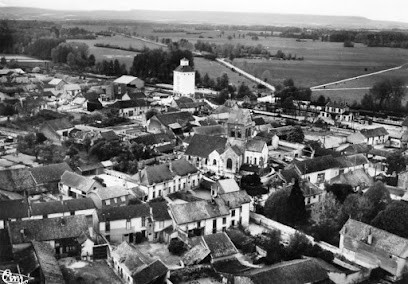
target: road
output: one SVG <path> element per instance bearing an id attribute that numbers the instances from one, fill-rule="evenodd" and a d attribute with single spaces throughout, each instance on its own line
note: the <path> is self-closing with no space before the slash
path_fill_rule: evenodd
<path id="1" fill-rule="evenodd" d="M 239 73 L 252 81 L 253 81 L 258 84 L 264 85 L 265 87 L 273 92 L 275 92 L 275 87 L 254 76 L 237 67 L 232 64 L 228 62 L 223 58 L 217 58 L 216 61 L 231 69 L 234 69 L 235 72 Z"/>
<path id="2" fill-rule="evenodd" d="M 405 64 L 403 65 L 387 69 L 374 72 L 367 74 L 365 74 L 349 78 L 333 82 L 320 85 L 309 88 L 314 91 L 314 90 L 322 88 L 324 88 L 327 86 L 333 85 L 346 82 L 351 81 L 362 78 L 367 77 L 374 75 L 380 74 L 391 71 L 400 69 L 405 66 Z M 324 90 L 326 90 L 325 88 Z"/>

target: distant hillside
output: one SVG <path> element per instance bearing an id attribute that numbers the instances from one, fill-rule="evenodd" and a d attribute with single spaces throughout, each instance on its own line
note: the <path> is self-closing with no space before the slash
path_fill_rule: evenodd
<path id="1" fill-rule="evenodd" d="M 199 24 L 216 24 L 239 25 L 265 25 L 286 26 L 309 27 L 345 28 L 382 29 L 393 29 L 395 28 L 408 29 L 408 23 L 371 20 L 363 17 L 341 16 L 328 16 L 287 14 L 257 13 L 212 12 L 190 11 L 162 11 L 140 10 L 118 11 L 64 11 L 33 8 L 17 7 L 2 7 L 0 10 L 0 18 L 34 20 L 52 20 L 56 21 L 73 20 L 132 20 L 158 22 L 171 22 Z"/>

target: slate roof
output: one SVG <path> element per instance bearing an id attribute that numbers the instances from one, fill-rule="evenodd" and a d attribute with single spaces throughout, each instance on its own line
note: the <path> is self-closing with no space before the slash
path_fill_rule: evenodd
<path id="1" fill-rule="evenodd" d="M 408 239 L 403 238 L 383 230 L 377 228 L 372 226 L 350 218 L 343 227 L 340 232 L 346 238 L 350 238 L 355 241 L 360 242 L 367 239 L 367 237 L 371 232 L 372 238 L 372 243 L 370 246 L 375 249 L 380 251 L 384 251 L 387 253 L 404 258 L 408 257 L 407 256 L 408 250 Z M 352 247 L 348 246 L 345 248 L 353 250 L 358 250 L 358 247 Z"/>
<path id="2" fill-rule="evenodd" d="M 237 183 L 234 179 L 221 179 L 216 182 L 218 186 L 218 193 L 221 194 L 227 193 L 230 192 L 239 191 L 240 189 L 240 188 Z"/>
<path id="3" fill-rule="evenodd" d="M 65 185 L 70 187 L 81 191 L 86 194 L 87 193 L 95 187 L 101 187 L 101 185 L 95 180 L 91 178 L 88 178 L 70 171 L 65 171 L 61 177 L 61 184 Z"/>
<path id="4" fill-rule="evenodd" d="M 160 183 L 166 181 L 173 180 L 177 176 L 185 176 L 189 174 L 193 174 L 198 172 L 197 168 L 193 165 L 184 159 L 180 159 L 164 164 L 156 165 L 152 166 L 148 166 L 131 177 L 139 182 L 144 185 L 151 185 L 156 183 Z"/>
<path id="5" fill-rule="evenodd" d="M 336 158 L 339 162 L 341 166 L 341 167 L 346 168 L 351 167 L 368 164 L 369 162 L 365 155 L 363 154 L 354 154 L 356 155 L 345 156 L 341 156 Z"/>
<path id="6" fill-rule="evenodd" d="M 67 163 L 63 162 L 64 163 L 52 164 L 48 165 L 39 167 L 31 168 L 30 171 L 36 184 L 39 185 L 51 183 L 58 182 L 60 181 L 63 174 L 67 171 L 72 171 L 72 170 Z"/>
<path id="7" fill-rule="evenodd" d="M 28 243 L 32 241 L 45 241 L 69 238 L 77 238 L 88 232 L 88 227 L 87 220 L 85 215 L 77 215 L 73 216 L 67 216 L 58 218 L 36 219 L 20 221 L 10 222 L 8 228 L 12 244 L 17 244 Z"/>
<path id="8" fill-rule="evenodd" d="M 67 212 L 69 211 L 68 209 L 63 202 L 59 201 L 52 201 L 48 202 L 40 202 L 32 203 L 31 205 L 32 215 L 35 216 L 39 215 L 41 216 L 50 214 Z"/>
<path id="9" fill-rule="evenodd" d="M 153 217 L 154 220 L 159 221 L 171 220 L 171 217 L 168 211 L 168 207 L 167 202 L 150 202 L 149 205 L 152 209 Z"/>
<path id="10" fill-rule="evenodd" d="M 29 210 L 30 210 L 28 202 L 24 199 L 19 199 L 21 200 L 1 200 L 0 203 L 0 220 L 4 220 L 14 218 L 22 218 L 29 217 Z"/>
<path id="11" fill-rule="evenodd" d="M 110 131 L 104 131 L 100 133 L 101 137 L 107 141 L 111 141 L 119 139 L 118 135 L 116 135 L 116 133 L 112 130 L 108 130 Z"/>
<path id="12" fill-rule="evenodd" d="M 293 181 L 291 180 L 296 180 L 300 178 L 299 174 L 298 173 L 295 168 L 291 168 L 287 169 L 284 169 L 280 171 L 280 174 L 283 178 L 286 183 L 290 183 Z"/>
<path id="13" fill-rule="evenodd" d="M 210 249 L 212 258 L 217 258 L 230 256 L 238 253 L 238 251 L 234 245 L 231 240 L 225 232 L 221 232 L 223 233 L 219 233 L 202 236 L 203 240 L 204 239 L 206 246 Z"/>
<path id="14" fill-rule="evenodd" d="M 183 263 L 188 266 L 188 265 L 192 265 L 200 263 L 203 260 L 209 255 L 211 251 L 204 245 L 203 244 L 194 245 L 191 249 L 186 252 L 182 258 Z"/>
<path id="15" fill-rule="evenodd" d="M 131 100 L 138 100 L 145 99 L 148 97 L 144 94 L 146 93 L 140 92 L 133 92 L 129 90 L 128 91 L 128 95 Z"/>
<path id="16" fill-rule="evenodd" d="M 32 244 L 39 263 L 44 281 L 44 283 L 65 283 L 59 264 L 54 255 L 55 252 L 51 245 L 45 242 L 41 242 L 33 241 Z"/>
<path id="17" fill-rule="evenodd" d="M 173 112 L 161 114 L 156 115 L 157 118 L 163 125 L 168 126 L 171 124 L 178 123 L 182 125 L 190 121 L 194 121 L 195 120 L 192 114 L 188 112 L 184 111 L 179 111 L 181 112 Z"/>
<path id="18" fill-rule="evenodd" d="M 65 200 L 64 203 L 67 207 L 70 212 L 75 211 L 85 210 L 92 209 L 96 209 L 96 206 L 91 198 L 79 198 L 75 199 Z"/>
<path id="19" fill-rule="evenodd" d="M 0 171 L 0 189 L 2 190 L 14 192 L 22 192 L 26 191 L 30 193 L 30 194 L 36 192 L 36 185 L 34 180 L 30 172 L 26 167 L 22 169 L 9 169 Z"/>
<path id="20" fill-rule="evenodd" d="M 98 195 L 101 200 L 109 200 L 107 199 L 117 198 L 122 196 L 126 196 L 130 194 L 129 191 L 121 186 L 112 186 L 108 187 L 101 187 L 95 190 L 96 194 Z M 92 193 L 94 192 L 89 192 Z"/>
<path id="21" fill-rule="evenodd" d="M 151 134 L 143 135 L 137 137 L 133 139 L 131 139 L 131 141 L 139 144 L 150 145 L 154 145 L 172 141 L 172 139 L 168 134 L 164 133 L 159 133 L 155 134 Z"/>
<path id="22" fill-rule="evenodd" d="M 156 261 L 152 263 L 146 267 L 138 271 L 134 274 L 132 275 L 134 283 L 141 284 L 145 284 L 154 283 L 158 278 L 163 277 L 167 274 L 168 270 L 168 269 L 164 263 L 160 260 L 156 260 Z"/>
<path id="23" fill-rule="evenodd" d="M 241 207 L 244 204 L 252 202 L 250 197 L 245 190 L 241 190 L 239 191 L 231 192 L 223 194 L 222 194 L 218 197 L 221 198 L 228 207 L 232 209 Z"/>
<path id="24" fill-rule="evenodd" d="M 195 127 L 193 129 L 194 133 L 197 134 L 212 136 L 219 136 L 226 135 L 226 129 L 221 125 L 209 125 L 211 126 L 207 126 Z"/>
<path id="25" fill-rule="evenodd" d="M 275 283 L 286 284 L 320 283 L 324 281 L 328 281 L 329 279 L 327 272 L 313 259 L 297 259 L 290 261 L 282 262 L 277 264 L 259 269 L 250 270 L 244 273 L 243 275 L 251 279 L 253 284 Z"/>
<path id="26" fill-rule="evenodd" d="M 60 118 L 62 119 L 56 119 L 44 122 L 46 124 L 55 131 L 59 130 L 70 129 L 68 128 L 73 128 L 74 126 L 69 120 L 65 118 Z"/>
<path id="27" fill-rule="evenodd" d="M 130 245 L 128 242 L 124 241 L 117 248 L 112 251 L 112 257 L 121 262 L 129 271 L 130 272 L 136 271 L 141 266 L 145 265 L 144 261 L 142 260 L 134 246 Z"/>
<path id="28" fill-rule="evenodd" d="M 246 147 L 245 150 L 248 151 L 261 153 L 266 144 L 266 142 L 262 140 L 258 139 L 252 139 L 246 143 Z"/>
<path id="29" fill-rule="evenodd" d="M 108 220 L 110 221 L 137 218 L 146 217 L 150 216 L 150 207 L 146 204 L 139 204 L 135 205 L 132 205 L 116 207 L 107 207 L 97 210 L 97 214 L 98 216 L 99 222 L 104 222 Z"/>
<path id="30" fill-rule="evenodd" d="M 222 199 L 217 198 L 213 200 L 215 202 L 204 200 L 179 204 L 170 204 L 170 208 L 172 215 L 174 219 L 177 224 L 184 224 L 218 217 L 225 216 L 229 215 L 229 210 L 225 203 Z"/>
<path id="31" fill-rule="evenodd" d="M 307 174 L 322 171 L 333 168 L 341 167 L 341 163 L 335 158 L 329 155 L 327 156 L 317 157 L 313 159 L 310 159 L 302 161 L 295 161 L 294 163 L 295 165 L 299 170 L 302 174 Z"/>
<path id="32" fill-rule="evenodd" d="M 227 142 L 227 138 L 223 137 L 195 134 L 192 138 L 185 152 L 185 155 L 192 156 L 196 156 L 204 158 L 207 158 L 211 152 L 216 151 L 220 154 L 224 152 Z"/>
<path id="33" fill-rule="evenodd" d="M 359 132 L 367 138 L 382 136 L 388 135 L 389 134 L 387 130 L 383 127 L 377 127 L 379 128 L 369 129 L 363 129 Z"/>

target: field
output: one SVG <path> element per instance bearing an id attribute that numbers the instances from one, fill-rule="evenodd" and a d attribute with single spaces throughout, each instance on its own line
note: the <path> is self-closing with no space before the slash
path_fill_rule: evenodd
<path id="1" fill-rule="evenodd" d="M 159 46 L 151 43 L 149 43 L 136 39 L 124 37 L 124 36 L 117 35 L 110 37 L 99 37 L 94 40 L 67 40 L 70 42 L 79 42 L 86 43 L 89 47 L 89 54 L 94 54 L 97 61 L 118 59 L 120 63 L 125 63 L 128 69 L 133 64 L 133 58 L 139 53 L 135 52 L 127 51 L 108 48 L 99 47 L 95 47 L 94 44 L 98 43 L 114 45 L 127 48 L 132 47 L 138 49 L 143 49 L 144 47 L 151 48 L 159 48 Z"/>
<path id="2" fill-rule="evenodd" d="M 241 76 L 237 73 L 227 68 L 219 63 L 215 61 L 211 61 L 203 58 L 195 57 L 194 60 L 195 70 L 199 71 L 202 78 L 207 72 L 210 77 L 214 79 L 221 76 L 224 72 L 227 74 L 231 83 L 237 86 L 244 82 L 248 87 L 256 84 L 251 81 L 243 76 Z"/>

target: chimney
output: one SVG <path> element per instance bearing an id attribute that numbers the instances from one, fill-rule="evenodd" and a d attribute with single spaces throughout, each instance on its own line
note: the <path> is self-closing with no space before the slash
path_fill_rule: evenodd
<path id="1" fill-rule="evenodd" d="M 373 240 L 373 236 L 370 228 L 368 233 L 367 240 L 367 244 L 371 245 Z"/>
<path id="2" fill-rule="evenodd" d="M 169 162 L 169 168 L 170 172 L 173 172 L 173 167 L 172 162 Z"/>

